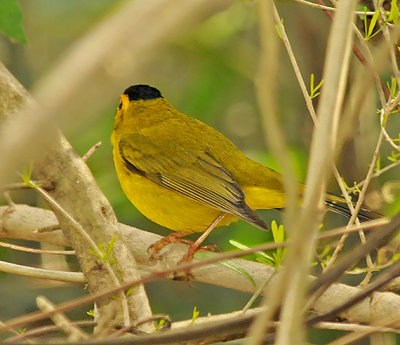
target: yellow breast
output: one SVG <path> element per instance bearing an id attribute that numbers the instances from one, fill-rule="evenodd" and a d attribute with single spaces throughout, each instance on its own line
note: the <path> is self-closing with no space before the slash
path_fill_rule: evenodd
<path id="1" fill-rule="evenodd" d="M 125 194 L 133 205 L 147 218 L 160 225 L 175 231 L 202 232 L 216 219 L 221 212 L 217 210 L 192 200 L 185 196 L 158 185 L 144 177 L 130 172 L 124 165 L 118 151 L 114 149 L 114 160 L 117 173 L 121 186 Z M 226 215 L 219 225 L 227 225 L 238 219 L 231 215 Z"/>

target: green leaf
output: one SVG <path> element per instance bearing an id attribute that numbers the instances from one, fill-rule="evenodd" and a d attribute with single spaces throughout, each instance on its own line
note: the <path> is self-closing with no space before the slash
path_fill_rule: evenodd
<path id="1" fill-rule="evenodd" d="M 358 12 L 362 12 L 367 13 L 365 12 L 370 12 L 370 10 L 366 5 L 358 4 L 357 9 Z M 359 14 L 358 16 L 360 20 L 365 20 L 366 16 L 367 18 L 366 14 Z"/>
<path id="2" fill-rule="evenodd" d="M 392 0 L 391 3 L 391 8 L 390 13 L 388 19 L 388 21 L 392 21 L 396 26 L 398 24 L 399 14 L 399 9 L 397 5 L 397 0 Z"/>
<path id="3" fill-rule="evenodd" d="M 222 265 L 231 269 L 239 273 L 244 277 L 250 281 L 254 286 L 256 286 L 255 282 L 251 275 L 243 268 L 234 262 L 230 260 L 223 260 L 218 262 L 218 264 Z M 210 252 L 209 252 L 199 252 L 195 254 L 195 258 L 209 258 L 214 257 L 218 254 Z M 248 249 L 248 247 L 241 245 L 242 247 L 241 249 L 245 248 Z M 231 239 L 230 242 L 232 241 Z"/>
<path id="4" fill-rule="evenodd" d="M 27 40 L 22 26 L 22 12 L 18 0 L 0 0 L 0 31 L 2 32 L 11 39 L 23 44 L 27 44 Z"/>
<path id="5" fill-rule="evenodd" d="M 228 260 L 227 261 L 223 261 L 219 262 L 220 264 L 233 270 L 237 272 L 250 281 L 255 288 L 256 286 L 256 284 L 253 278 L 250 273 L 247 272 L 244 268 L 237 264 L 232 261 Z"/>
<path id="6" fill-rule="evenodd" d="M 89 251 L 99 259 L 100 259 L 106 263 L 108 263 L 112 264 L 117 262 L 117 260 L 110 260 L 110 256 L 112 253 L 113 248 L 115 243 L 117 239 L 117 236 L 113 236 L 113 237 L 110 242 L 111 243 L 107 245 L 107 249 L 105 249 L 105 245 L 103 244 L 99 244 L 97 248 L 97 250 L 94 248 L 89 248 Z"/>
<path id="7" fill-rule="evenodd" d="M 347 183 L 344 179 L 345 178 L 341 177 L 342 182 L 346 190 L 349 190 L 350 188 Z"/>
<path id="8" fill-rule="evenodd" d="M 282 39 L 283 39 L 282 32 L 281 34 L 280 27 L 277 25 L 275 25 L 275 28 L 279 37 Z M 281 18 L 281 23 L 284 28 L 283 18 Z"/>
<path id="9" fill-rule="evenodd" d="M 397 86 L 397 78 L 393 77 L 392 78 L 392 86 L 390 90 L 391 90 L 391 97 L 394 98 L 395 98 L 396 94 Z"/>
<path id="10" fill-rule="evenodd" d="M 127 291 L 126 289 L 125 296 L 127 297 L 134 291 L 135 287 L 136 286 L 134 286 L 130 287 Z"/>
<path id="11" fill-rule="evenodd" d="M 104 256 L 104 259 L 107 263 L 111 254 L 115 243 L 117 239 L 117 236 L 113 236 L 109 245 L 108 246 Z"/>
<path id="12" fill-rule="evenodd" d="M 102 256 L 93 248 L 89 248 L 89 252 L 91 253 L 99 259 L 102 259 Z"/>
<path id="13" fill-rule="evenodd" d="M 22 176 L 23 183 L 28 187 L 31 188 L 36 188 L 41 187 L 41 184 L 36 184 L 31 181 L 31 180 L 33 169 L 34 164 L 33 161 L 31 161 L 28 167 L 23 167 Z"/>
<path id="14" fill-rule="evenodd" d="M 381 169 L 381 156 L 378 156 L 376 163 L 375 170 L 375 172 L 379 172 Z M 400 134 L 399 135 L 400 137 Z"/>
<path id="15" fill-rule="evenodd" d="M 368 31 L 367 37 L 370 38 L 372 37 L 372 34 L 375 27 L 378 19 L 379 17 L 379 10 L 375 11 L 370 23 L 370 25 Z"/>
<path id="16" fill-rule="evenodd" d="M 361 193 L 361 191 L 358 186 L 356 181 L 353 182 L 353 187 L 354 187 L 356 192 Z"/>
<path id="17" fill-rule="evenodd" d="M 193 312 L 192 321 L 190 322 L 194 323 L 198 317 L 199 315 L 199 310 L 198 312 L 196 305 L 193 310 Z"/>
<path id="18" fill-rule="evenodd" d="M 396 161 L 397 163 L 399 156 L 400 158 L 400 153 L 397 153 L 393 151 L 391 151 L 391 156 L 389 156 L 386 158 L 390 161 L 395 163 Z"/>
<path id="19" fill-rule="evenodd" d="M 320 92 L 317 91 L 320 89 L 323 84 L 323 80 L 322 79 L 316 87 L 315 84 L 315 75 L 312 73 L 310 77 L 310 98 L 313 99 L 320 95 Z"/>
<path id="20" fill-rule="evenodd" d="M 272 221 L 271 225 L 271 229 L 275 243 L 280 243 L 284 242 L 285 238 L 285 233 L 284 226 L 282 225 L 277 225 L 276 221 Z M 279 267 L 283 260 L 285 256 L 286 252 L 286 248 L 285 248 L 279 247 L 281 248 L 277 248 L 273 254 L 274 259 L 275 263 L 275 267 Z"/>
<path id="21" fill-rule="evenodd" d="M 155 332 L 159 331 L 163 326 L 165 323 L 166 322 L 165 319 L 161 319 L 161 320 L 155 322 Z"/>
<path id="22" fill-rule="evenodd" d="M 274 266 L 275 262 L 274 258 L 271 256 L 263 252 L 257 252 L 253 254 L 256 256 L 256 260 L 262 263 L 272 266 Z M 239 249 L 244 250 L 250 249 L 250 247 L 246 246 L 241 243 L 234 240 L 229 240 L 229 243 L 233 246 Z"/>

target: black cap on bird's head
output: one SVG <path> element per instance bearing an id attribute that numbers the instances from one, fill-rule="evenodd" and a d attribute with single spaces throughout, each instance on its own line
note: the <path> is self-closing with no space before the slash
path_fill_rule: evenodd
<path id="1" fill-rule="evenodd" d="M 131 86 L 124 91 L 124 94 L 128 96 L 130 101 L 139 100 L 148 100 L 160 98 L 163 98 L 159 90 L 153 87 L 146 85 L 133 85 L 135 86 Z"/>

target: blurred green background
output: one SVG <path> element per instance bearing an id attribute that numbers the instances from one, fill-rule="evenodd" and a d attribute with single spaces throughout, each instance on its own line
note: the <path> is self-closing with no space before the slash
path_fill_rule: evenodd
<path id="1" fill-rule="evenodd" d="M 223 133 L 250 157 L 272 168 L 281 170 L 266 147 L 255 92 L 254 79 L 259 61 L 257 10 L 254 1 L 235 1 L 229 9 L 212 17 L 193 30 L 186 33 L 160 53 L 155 54 L 139 78 L 132 74 L 131 84 L 149 84 L 158 88 L 177 109 L 207 123 Z M 21 2 L 24 17 L 23 22 L 28 41 L 26 46 L 13 43 L 0 34 L 0 59 L 27 89 L 61 60 L 71 45 L 92 27 L 111 14 L 120 5 L 119 1 L 106 0 L 66 1 L 41 0 Z M 65 134 L 76 151 L 82 156 L 92 145 L 101 140 L 103 144 L 89 160 L 88 164 L 97 182 L 112 205 L 120 222 L 165 235 L 171 232 L 146 219 L 131 205 L 120 189 L 113 166 L 110 139 L 119 94 L 124 90 L 115 90 L 115 102 L 107 107 L 95 118 L 85 117 L 85 109 L 71 117 L 75 123 Z M 250 295 L 193 282 L 158 281 L 148 285 L 147 289 L 154 312 L 170 315 L 173 321 L 191 318 L 194 305 L 200 312 L 200 316 L 217 313 L 223 313 L 243 308 Z M 277 4 L 304 78 L 308 84 L 311 72 L 315 74 L 317 83 L 321 78 L 326 44 L 330 21 L 323 13 L 291 1 L 284 1 Z M 290 154 L 299 180 L 304 182 L 309 148 L 313 126 L 285 50 L 282 45 L 279 78 L 276 82 L 279 92 L 278 102 L 280 121 L 290 149 Z M 4 320 L 36 309 L 34 297 L 38 294 L 45 294 L 54 302 L 59 302 L 85 293 L 82 286 L 60 286 L 38 281 L 32 285 L 32 280 L 0 273 L 0 319 Z M 365 178 L 378 133 L 378 121 L 375 96 L 371 95 L 359 127 L 354 129 L 354 140 L 347 145 L 340 156 L 339 169 L 348 183 Z M 225 250 L 232 249 L 228 242 L 230 238 L 249 245 L 270 241 L 271 236 L 241 221 L 228 227 L 216 229 L 206 242 L 217 244 Z M 0 249 L 1 260 L 40 266 L 40 256 L 16 253 L 9 250 Z M 34 191 L 11 193 L 15 202 L 44 206 Z M 333 332 L 311 332 L 310 342 L 323 344 L 338 334 Z M 398 178 L 399 171 L 395 169 L 372 183 L 372 189 L 377 189 L 386 181 Z M 281 224 L 281 212 L 272 210 L 259 212 L 268 223 L 275 219 Z M 345 223 L 345 219 L 339 216 L 329 215 L 326 228 Z M 399 133 L 400 123 L 398 118 L 390 121 L 390 134 Z M 390 149 L 385 146 L 382 156 L 382 166 L 389 163 L 384 157 L 390 154 Z M 332 180 L 329 189 L 337 193 L 338 188 Z M 79 269 L 73 259 L 70 266 Z"/>

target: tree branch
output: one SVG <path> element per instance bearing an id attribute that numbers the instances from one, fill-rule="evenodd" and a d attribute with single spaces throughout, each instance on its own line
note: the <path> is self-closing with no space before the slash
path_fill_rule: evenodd
<path id="1" fill-rule="evenodd" d="M 113 236 L 118 236 L 117 220 L 110 205 L 96 184 L 87 166 L 73 150 L 67 140 L 57 131 L 50 149 L 43 153 L 36 163 L 36 175 L 47 181 L 52 181 L 55 187 L 49 192 L 66 213 L 74 219 L 73 223 L 63 212 L 57 211 L 58 221 L 53 223 L 59 223 L 75 251 L 88 284 L 89 291 L 94 294 L 106 289 L 140 277 L 136 270 L 135 260 L 124 243 L 117 240 L 114 245 L 112 258 L 116 262 L 111 264 L 116 278 L 112 278 L 112 272 L 106 268 L 107 264 L 89 251 L 90 247 L 84 237 L 76 229 L 76 223 L 85 229 L 86 233 L 97 245 L 101 244 L 106 245 L 110 243 Z M 115 305 L 115 322 L 130 324 L 130 318 L 137 320 L 151 316 L 151 311 L 144 288 L 140 286 L 133 293 L 126 297 L 122 295 L 120 299 L 107 298 L 97 302 L 100 318 L 103 308 L 109 313 L 109 305 Z M 23 87 L 8 71 L 4 66 L 0 63 L 0 84 L 1 112 L 0 119 L 4 119 L 6 114 L 15 113 L 26 103 L 36 104 Z M 145 325 L 148 330 L 149 325 Z"/>

